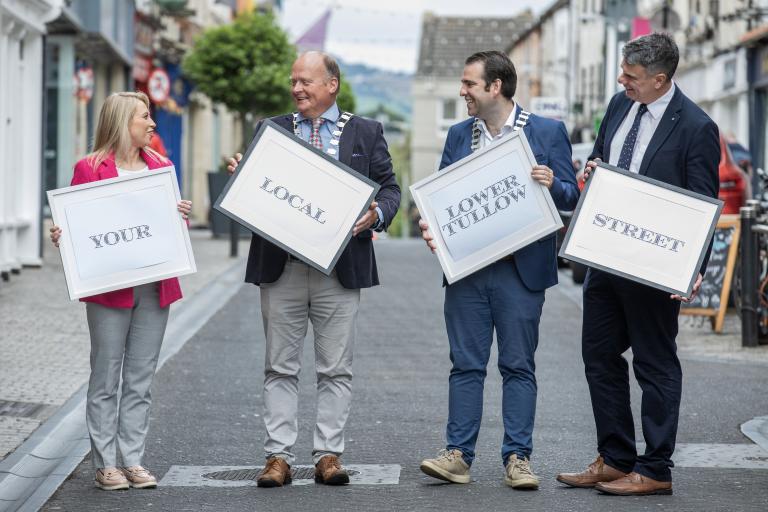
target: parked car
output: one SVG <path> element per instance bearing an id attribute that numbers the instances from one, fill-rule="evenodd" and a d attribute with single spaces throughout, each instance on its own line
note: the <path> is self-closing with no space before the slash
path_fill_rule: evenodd
<path id="1" fill-rule="evenodd" d="M 719 166 L 719 173 L 720 189 L 718 197 L 725 202 L 722 214 L 738 214 L 741 206 L 743 206 L 746 200 L 752 197 L 750 177 L 746 173 L 737 163 L 733 156 L 731 149 L 721 133 L 720 142 L 721 156 Z"/>

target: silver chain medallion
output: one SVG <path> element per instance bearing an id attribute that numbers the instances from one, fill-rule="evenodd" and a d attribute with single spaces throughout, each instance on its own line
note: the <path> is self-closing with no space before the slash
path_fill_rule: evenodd
<path id="1" fill-rule="evenodd" d="M 332 156 L 336 156 L 338 152 L 338 148 L 341 136 L 345 126 L 353 116 L 353 114 L 348 112 L 342 112 L 341 114 L 335 123 L 335 129 L 331 132 L 332 138 L 329 143 L 329 146 L 326 153 Z M 301 131 L 299 125 L 298 112 L 293 112 L 293 130 L 294 134 L 297 138 L 301 138 Z"/>
<path id="2" fill-rule="evenodd" d="M 473 122 L 472 128 L 471 151 L 474 152 L 480 147 L 480 139 L 482 134 L 482 130 L 480 126 L 481 119 L 475 118 Z M 518 117 L 513 128 L 513 131 L 517 131 L 525 126 L 531 113 L 521 109 L 520 115 Z"/>

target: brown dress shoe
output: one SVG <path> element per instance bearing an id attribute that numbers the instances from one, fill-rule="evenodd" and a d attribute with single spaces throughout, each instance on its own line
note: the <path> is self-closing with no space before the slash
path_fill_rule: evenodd
<path id="1" fill-rule="evenodd" d="M 664 482 L 655 480 L 635 472 L 633 472 L 624 477 L 610 482 L 602 482 L 595 485 L 595 489 L 603 493 L 615 495 L 626 496 L 663 495 L 672 495 L 672 482 Z"/>
<path id="2" fill-rule="evenodd" d="M 267 461 L 265 466 L 257 478 L 257 487 L 277 487 L 292 483 L 292 479 L 290 467 L 284 459 L 277 457 L 270 457 Z"/>
<path id="3" fill-rule="evenodd" d="M 610 482 L 620 478 L 626 476 L 627 474 L 606 464 L 600 454 L 596 460 L 589 465 L 585 471 L 578 473 L 562 473 L 557 475 L 556 479 L 560 482 L 573 487 L 588 488 L 593 488 L 598 482 Z"/>
<path id="4" fill-rule="evenodd" d="M 315 467 L 315 482 L 330 485 L 344 485 L 349 483 L 349 477 L 347 471 L 343 469 L 338 457 L 331 455 L 326 455 L 321 458 Z"/>

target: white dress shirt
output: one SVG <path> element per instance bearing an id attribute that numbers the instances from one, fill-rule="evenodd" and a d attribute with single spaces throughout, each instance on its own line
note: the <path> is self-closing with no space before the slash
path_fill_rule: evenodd
<path id="1" fill-rule="evenodd" d="M 638 173 L 645 153 L 653 135 L 674 94 L 676 87 L 674 81 L 668 92 L 654 102 L 647 104 L 648 111 L 641 119 L 630 166 L 629 171 L 633 173 Z M 619 160 L 626 136 L 631 128 L 640 105 L 639 101 L 634 103 L 611 141 L 609 164 L 616 166 Z"/>
<path id="2" fill-rule="evenodd" d="M 509 134 L 511 134 L 514 128 L 516 113 L 518 108 L 516 104 L 515 104 L 508 118 L 502 127 L 498 135 L 494 136 L 491 134 L 484 120 L 478 118 L 481 131 L 481 135 L 479 143 L 479 148 L 482 148 L 500 139 Z"/>

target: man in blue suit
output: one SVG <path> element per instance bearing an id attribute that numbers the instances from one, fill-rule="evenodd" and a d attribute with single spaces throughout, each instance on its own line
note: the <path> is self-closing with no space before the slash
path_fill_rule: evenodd
<path id="1" fill-rule="evenodd" d="M 675 351 L 680 300 L 690 301 L 698 290 L 707 264 L 708 255 L 704 260 L 691 298 L 684 298 L 591 268 L 584 284 L 582 351 L 596 425 L 598 456 L 583 472 L 559 474 L 557 480 L 573 487 L 595 488 L 604 493 L 619 495 L 672 494 L 671 471 L 678 421 L 682 382 L 681 366 Z M 673 38 L 665 34 L 651 34 L 628 42 L 623 49 L 622 73 L 617 80 L 626 90 L 614 96 L 608 106 L 585 174 L 594 169 L 596 160 L 604 160 L 621 168 L 711 197 L 717 197 L 719 186 L 718 167 L 720 156 L 717 126 L 702 110 L 685 96 L 672 80 L 680 56 Z M 628 364 L 621 354 L 632 348 L 634 373 L 642 390 L 641 421 L 646 446 L 644 454 L 637 456 L 634 424 L 630 403 Z"/>
<path id="2" fill-rule="evenodd" d="M 503 417 L 505 434 L 501 451 L 507 485 L 519 489 L 537 489 L 540 481 L 529 465 L 537 394 L 534 355 L 538 342 L 539 323 L 547 287 L 557 284 L 556 243 L 554 234 L 536 241 L 514 253 L 446 287 L 444 312 L 453 366 L 449 377 L 449 407 L 445 449 L 435 458 L 424 460 L 419 468 L 428 475 L 454 483 L 468 483 L 482 416 L 484 381 L 495 328 L 498 344 L 498 366 L 503 379 Z M 504 52 L 484 51 L 472 55 L 466 60 L 461 82 L 460 94 L 466 101 L 469 119 L 450 128 L 441 161 L 441 169 L 469 155 L 475 150 L 491 144 L 519 129 L 524 131 L 538 164 L 531 171 L 532 178 L 548 189 L 558 209 L 573 210 L 579 195 L 571 160 L 571 148 L 563 122 L 542 118 L 527 112 L 513 100 L 517 81 L 516 69 Z M 432 250 L 436 248 L 427 224 L 421 220 L 422 235 Z"/>

